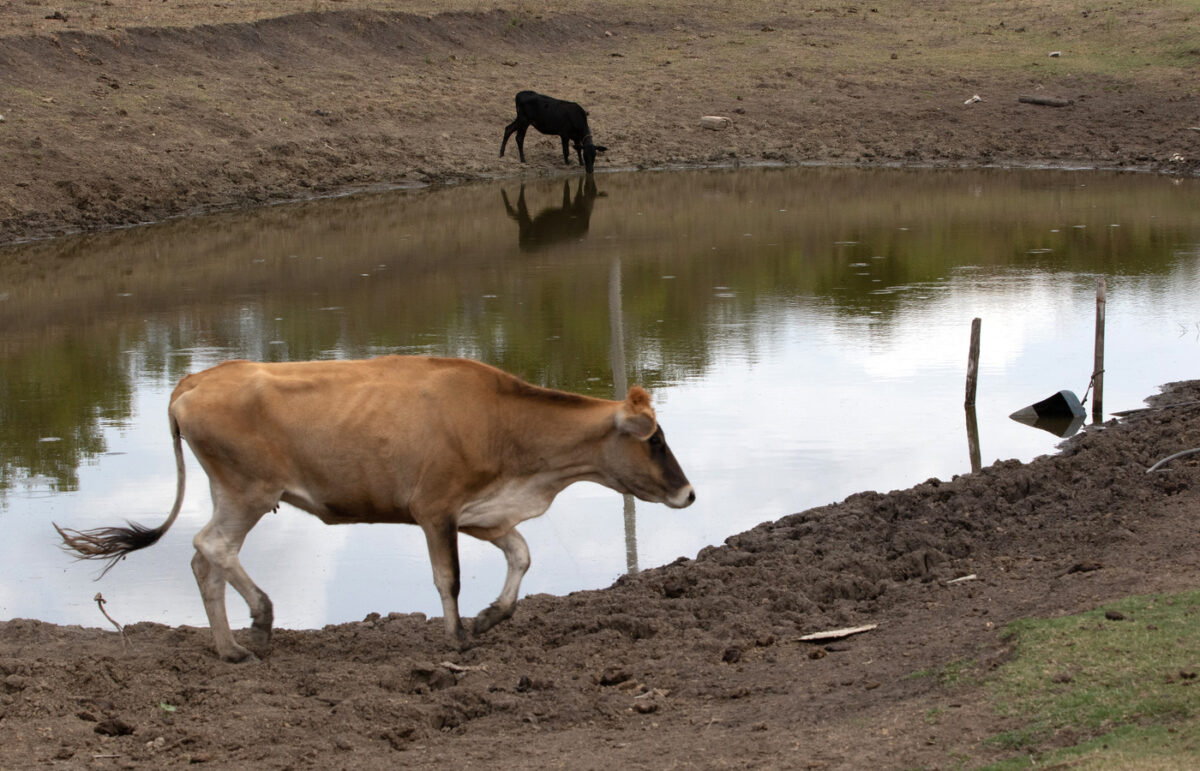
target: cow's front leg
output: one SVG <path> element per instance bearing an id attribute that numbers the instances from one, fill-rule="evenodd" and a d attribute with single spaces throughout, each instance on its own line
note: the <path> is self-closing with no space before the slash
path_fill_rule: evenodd
<path id="1" fill-rule="evenodd" d="M 466 633 L 460 618 L 458 608 L 458 597 L 460 589 L 460 569 L 457 545 L 457 525 L 452 519 L 447 518 L 443 521 L 422 525 L 426 538 L 433 574 L 434 582 L 442 601 L 446 634 L 460 649 L 465 649 L 467 645 Z"/>
<path id="2" fill-rule="evenodd" d="M 482 634 L 499 622 L 509 618 L 513 615 L 521 582 L 530 565 L 530 555 L 526 542 L 514 527 L 503 535 L 489 540 L 504 552 L 507 563 L 506 579 L 498 599 L 475 618 L 473 629 L 474 635 Z"/>
<path id="3" fill-rule="evenodd" d="M 570 141 L 567 136 L 561 136 L 563 156 L 565 165 L 569 165 L 569 145 Z"/>

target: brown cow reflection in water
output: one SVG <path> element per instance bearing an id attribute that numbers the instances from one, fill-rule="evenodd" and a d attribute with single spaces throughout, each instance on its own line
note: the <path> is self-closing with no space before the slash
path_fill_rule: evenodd
<path id="1" fill-rule="evenodd" d="M 573 197 L 569 180 L 563 180 L 562 204 L 557 207 L 545 207 L 535 216 L 530 216 L 525 196 L 525 185 L 521 186 L 515 210 L 503 188 L 501 193 L 508 216 L 516 221 L 519 227 L 518 240 L 519 248 L 523 251 L 537 251 L 560 242 L 583 240 L 588 230 L 593 206 L 595 199 L 607 195 L 598 191 L 594 180 L 590 175 L 578 181 Z"/>

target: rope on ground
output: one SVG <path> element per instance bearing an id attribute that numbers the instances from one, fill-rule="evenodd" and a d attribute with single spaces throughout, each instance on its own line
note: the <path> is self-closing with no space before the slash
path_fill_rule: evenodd
<path id="1" fill-rule="evenodd" d="M 1080 400 L 1081 405 L 1086 403 L 1091 390 L 1095 383 L 1097 376 L 1102 375 L 1105 370 L 1101 369 L 1093 372 L 1090 378 L 1082 398 Z"/>
<path id="2" fill-rule="evenodd" d="M 1147 473 L 1153 472 L 1173 460 L 1184 457 L 1196 454 L 1200 454 L 1200 448 L 1195 448 L 1182 451 L 1169 456 L 1159 461 L 1147 469 Z"/>

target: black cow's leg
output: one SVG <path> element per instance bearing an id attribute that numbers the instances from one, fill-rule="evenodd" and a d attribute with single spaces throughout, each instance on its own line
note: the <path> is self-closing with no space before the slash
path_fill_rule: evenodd
<path id="1" fill-rule="evenodd" d="M 564 159 L 564 163 L 569 166 L 569 138 L 566 136 L 562 136 L 562 147 Z"/>
<path id="2" fill-rule="evenodd" d="M 507 215 L 516 220 L 520 220 L 519 214 L 517 212 L 512 206 L 508 198 L 506 191 L 502 188 L 501 191 L 502 198 L 506 211 Z"/>
<path id="3" fill-rule="evenodd" d="M 503 157 L 505 153 L 505 149 L 509 136 L 520 129 L 520 120 L 519 118 L 506 126 L 505 131 L 500 150 L 500 157 Z"/>
<path id="4" fill-rule="evenodd" d="M 518 148 L 520 161 L 525 163 L 525 158 L 523 150 L 523 144 L 528 124 L 523 124 L 516 130 L 516 143 Z"/>

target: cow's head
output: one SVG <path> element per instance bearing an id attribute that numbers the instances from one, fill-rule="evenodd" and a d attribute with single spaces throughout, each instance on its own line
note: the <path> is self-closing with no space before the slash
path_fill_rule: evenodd
<path id="1" fill-rule="evenodd" d="M 658 426 L 648 393 L 641 387 L 633 386 L 614 417 L 616 430 L 609 435 L 605 448 L 605 464 L 611 477 L 611 486 L 620 492 L 632 494 L 646 501 L 665 504 L 674 508 L 683 508 L 695 501 L 695 492 L 666 442 L 662 428 Z"/>
<path id="2" fill-rule="evenodd" d="M 583 157 L 585 168 L 587 174 L 592 174 L 594 169 L 594 164 L 597 154 L 605 152 L 607 147 L 593 144 L 589 135 L 586 139 L 583 148 Z"/>

